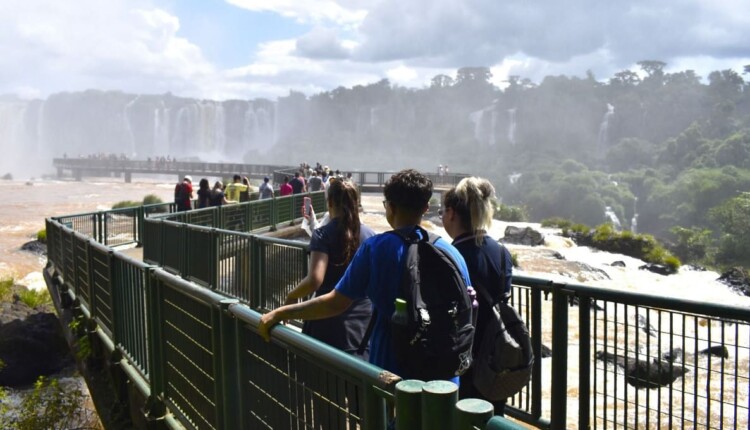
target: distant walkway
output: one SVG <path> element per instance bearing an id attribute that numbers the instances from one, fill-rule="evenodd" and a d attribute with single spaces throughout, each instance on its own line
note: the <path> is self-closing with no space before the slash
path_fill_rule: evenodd
<path id="1" fill-rule="evenodd" d="M 291 166 L 229 163 L 186 162 L 148 160 L 90 159 L 86 158 L 55 158 L 52 163 L 57 170 L 58 179 L 68 176 L 80 181 L 85 176 L 123 176 L 126 183 L 131 183 L 133 174 L 175 174 L 177 182 L 187 175 L 191 175 L 195 177 L 214 177 L 229 178 L 236 174 L 247 176 L 252 179 L 261 179 L 266 176 L 272 177 L 275 184 L 281 184 L 285 176 L 293 176 L 298 167 Z M 352 171 L 352 178 L 361 188 L 362 192 L 380 192 L 388 179 L 395 172 L 379 171 Z M 447 174 L 425 173 L 433 183 L 436 191 L 440 192 L 446 190 L 468 175 L 464 174 Z"/>

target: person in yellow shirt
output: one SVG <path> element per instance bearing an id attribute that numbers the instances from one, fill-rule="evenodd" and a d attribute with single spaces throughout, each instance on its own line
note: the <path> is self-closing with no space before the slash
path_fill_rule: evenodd
<path id="1" fill-rule="evenodd" d="M 233 183 L 228 185 L 225 190 L 226 199 L 235 203 L 240 201 L 240 197 L 242 193 L 247 193 L 248 186 L 241 182 L 242 179 L 240 175 L 235 174 L 233 178 Z"/>

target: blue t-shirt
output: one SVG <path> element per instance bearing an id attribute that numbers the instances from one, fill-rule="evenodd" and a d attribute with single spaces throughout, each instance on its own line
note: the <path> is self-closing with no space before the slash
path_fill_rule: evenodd
<path id="1" fill-rule="evenodd" d="M 337 291 L 353 300 L 369 297 L 377 314 L 370 341 L 370 351 L 369 362 L 408 380 L 409 375 L 404 375 L 398 367 L 395 354 L 391 347 L 390 320 L 395 308 L 395 300 L 398 296 L 407 248 L 405 241 L 396 234 L 378 234 L 362 244 L 340 281 L 335 287 Z M 434 244 L 439 248 L 445 250 L 457 264 L 467 285 L 470 285 L 468 270 L 463 257 L 448 241 L 440 239 Z M 406 227 L 398 230 L 406 234 L 410 233 L 415 227 Z"/>

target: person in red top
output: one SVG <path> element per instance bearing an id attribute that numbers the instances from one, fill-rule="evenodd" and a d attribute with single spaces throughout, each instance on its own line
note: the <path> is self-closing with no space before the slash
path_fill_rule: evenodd
<path id="1" fill-rule="evenodd" d="M 283 182 L 283 183 L 280 187 L 280 196 L 285 196 L 290 195 L 293 193 L 293 189 L 291 185 L 289 183 L 289 176 L 285 176 Z"/>
<path id="2" fill-rule="evenodd" d="M 181 183 L 176 186 L 175 193 L 175 202 L 177 206 L 177 211 L 187 211 L 192 209 L 193 190 L 192 185 L 192 178 L 188 175 L 186 175 Z"/>

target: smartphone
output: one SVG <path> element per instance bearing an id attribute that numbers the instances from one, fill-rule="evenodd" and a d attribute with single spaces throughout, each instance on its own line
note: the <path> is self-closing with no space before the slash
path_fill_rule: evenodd
<path id="1" fill-rule="evenodd" d="M 304 201 L 303 205 L 304 215 L 308 217 L 312 215 L 312 207 L 311 198 L 309 197 L 304 197 Z"/>

